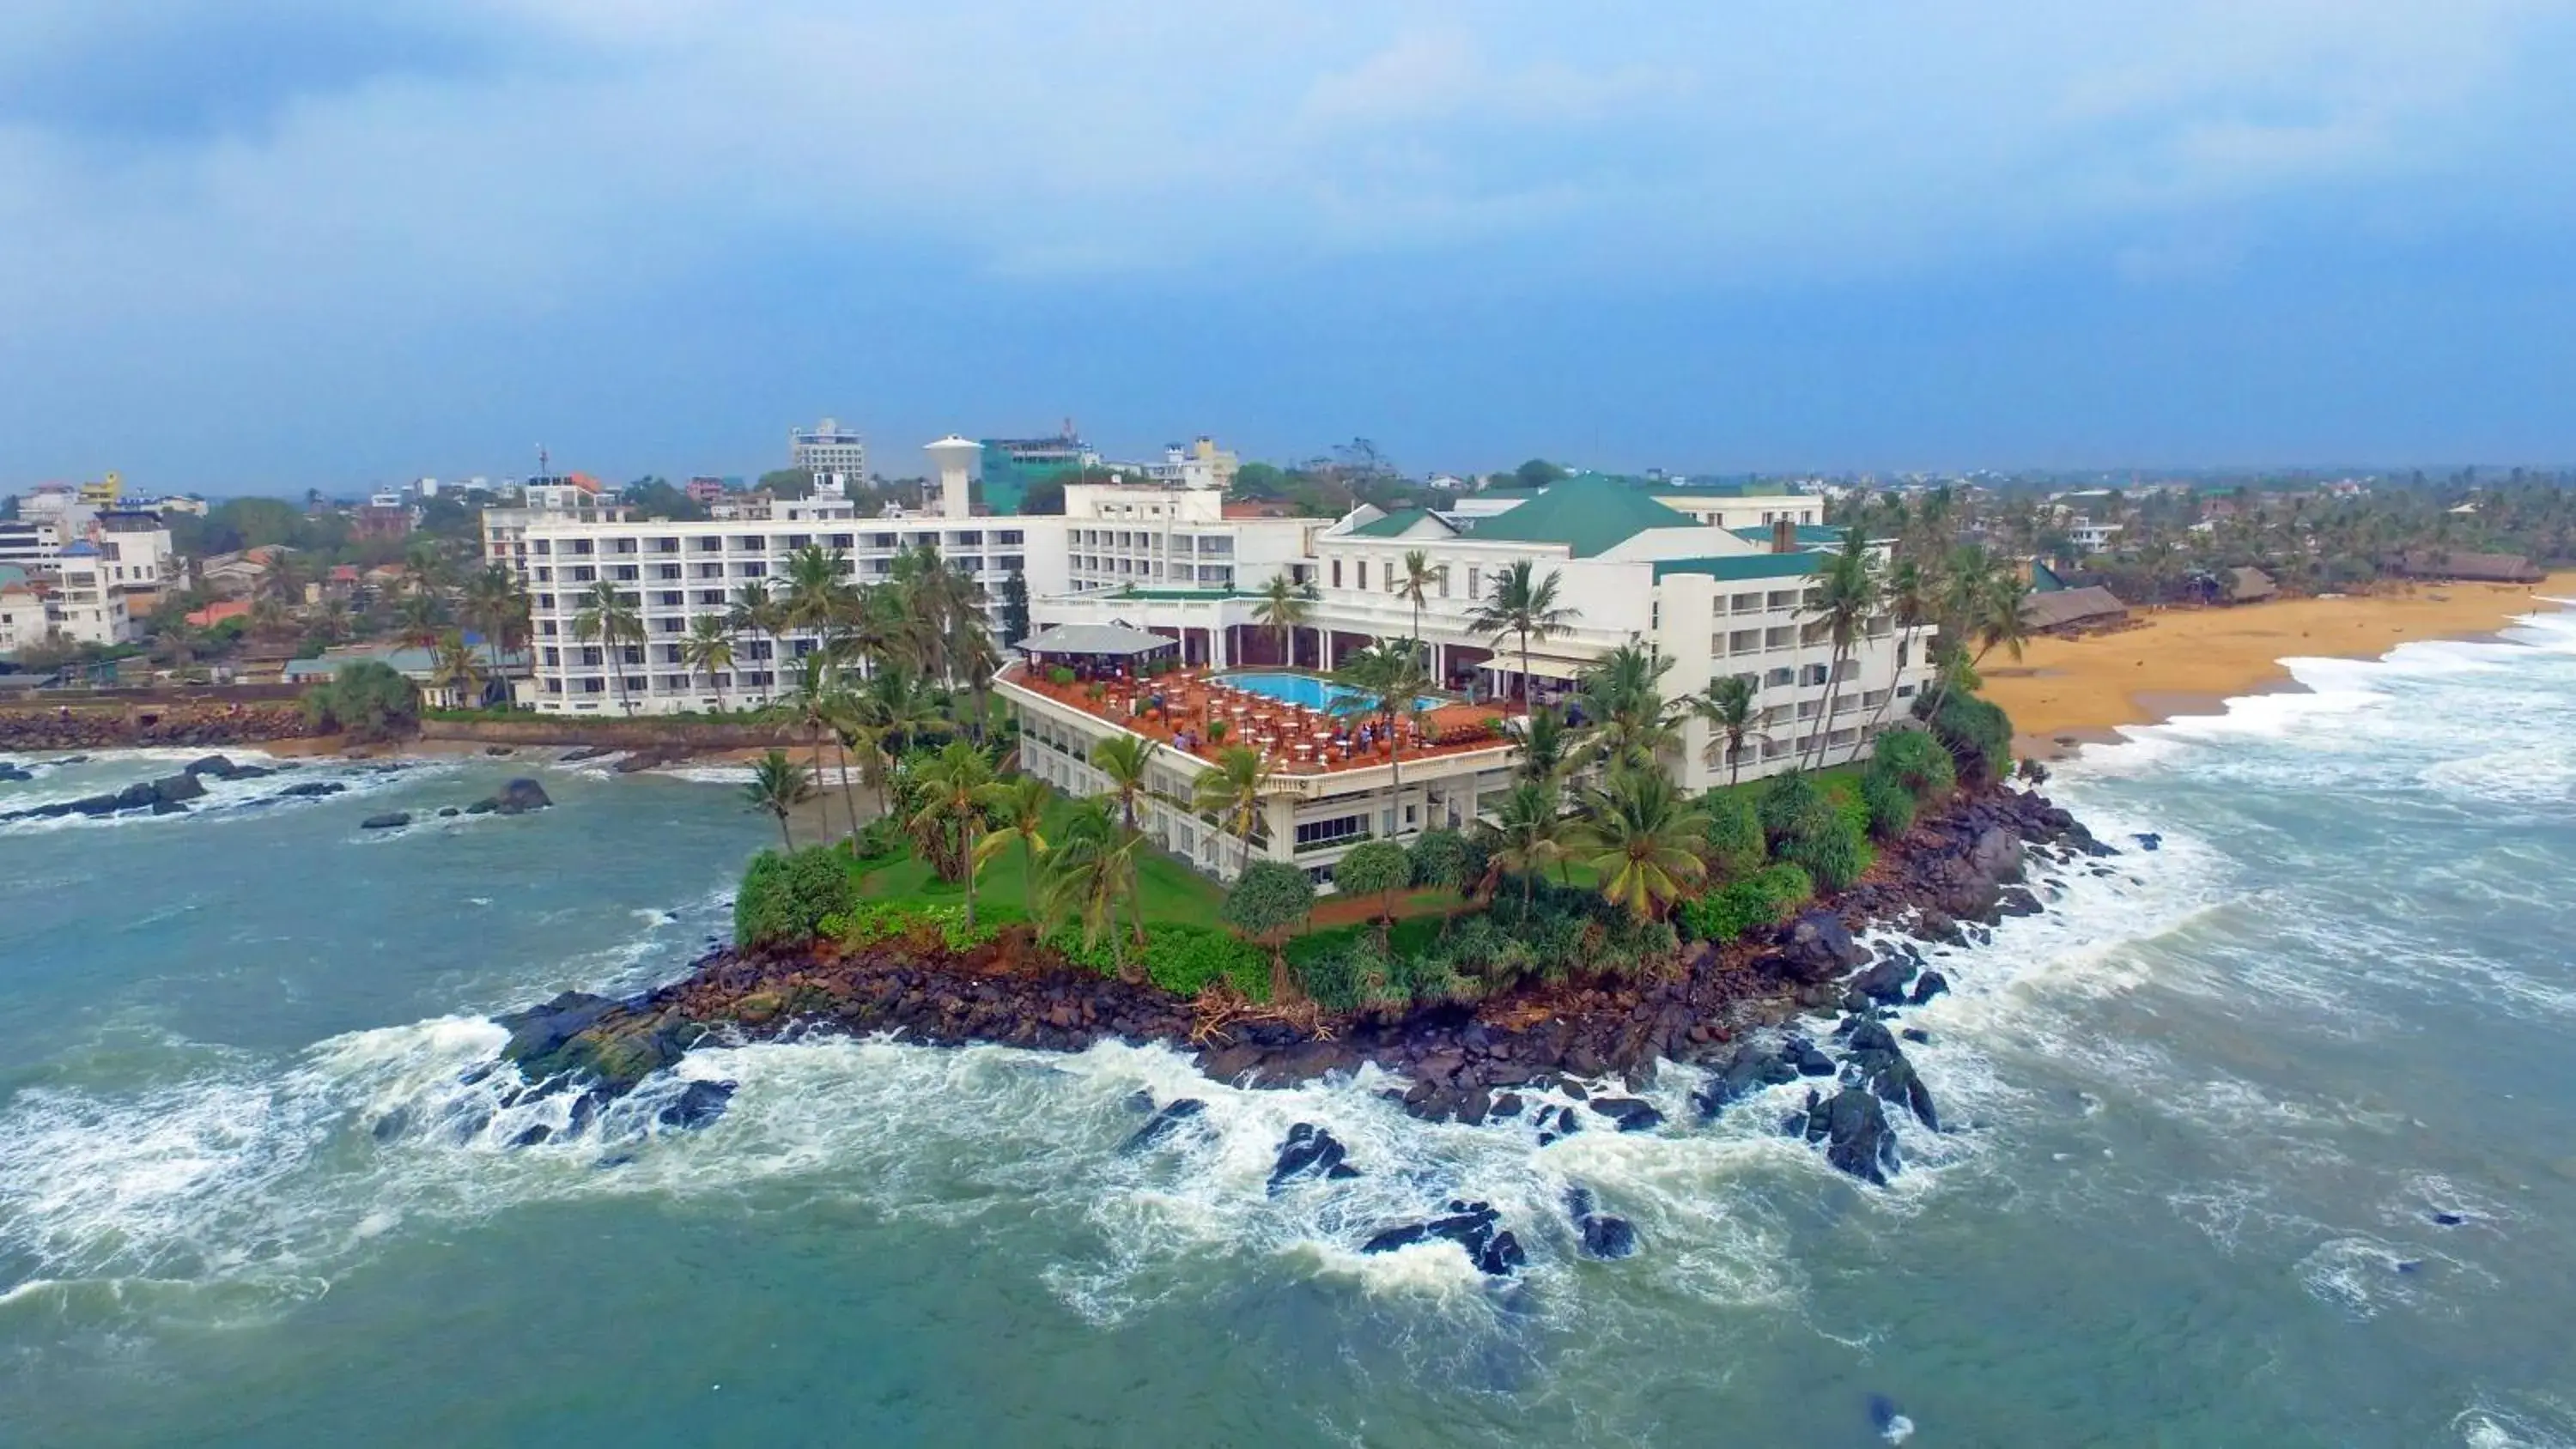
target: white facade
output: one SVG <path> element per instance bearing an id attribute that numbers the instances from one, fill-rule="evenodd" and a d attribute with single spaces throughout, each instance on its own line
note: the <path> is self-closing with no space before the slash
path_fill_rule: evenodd
<path id="1" fill-rule="evenodd" d="M 1187 447 L 1177 444 L 1167 445 L 1162 461 L 1147 465 L 1144 471 L 1149 481 L 1169 487 L 1222 490 L 1229 486 L 1239 470 L 1240 460 L 1236 454 L 1217 448 L 1210 437 L 1202 435 Z"/>
<path id="2" fill-rule="evenodd" d="M 57 524 L 48 520 L 23 519 L 0 521 L 0 564 L 16 565 L 32 576 L 54 574 L 61 547 L 61 533 Z"/>
<path id="3" fill-rule="evenodd" d="M 863 486 L 866 478 L 866 454 L 864 442 L 857 432 L 843 429 L 836 418 L 826 417 L 813 429 L 792 429 L 790 435 L 790 467 L 810 470 L 814 473 L 840 475 L 849 486 Z"/>
<path id="4" fill-rule="evenodd" d="M 177 584 L 178 571 L 171 533 L 157 513 L 123 510 L 99 514 L 91 530 L 91 541 L 97 546 L 110 586 L 129 592 L 151 592 Z"/>
<path id="5" fill-rule="evenodd" d="M 692 672 L 681 660 L 680 644 L 699 615 L 728 616 L 735 590 L 757 580 L 779 586 L 791 554 L 813 545 L 843 556 L 848 577 L 860 585 L 887 582 L 898 556 L 927 544 L 984 587 L 997 627 L 1003 584 L 1013 570 L 1022 571 L 1032 596 L 1065 589 L 1063 531 L 1060 518 L 859 518 L 846 500 L 817 498 L 772 503 L 764 515 L 696 523 L 628 520 L 619 509 L 516 514 L 495 525 L 487 511 L 486 556 L 518 569 L 532 601 L 533 661 L 524 701 L 547 713 L 615 712 L 621 707 L 615 677 L 623 676 L 626 707 L 635 713 L 669 713 L 764 705 L 794 687 L 794 661 L 818 645 L 818 636 L 802 630 L 775 640 L 746 631 L 734 636 L 735 667 L 717 678 Z M 644 620 L 647 643 L 620 647 L 622 669 L 612 673 L 603 646 L 573 637 L 584 594 L 602 578 L 620 586 Z"/>
<path id="6" fill-rule="evenodd" d="M 129 641 L 132 631 L 124 593 L 108 582 L 107 566 L 93 545 L 83 542 L 67 546 L 58 562 L 59 579 L 52 601 L 55 628 L 73 642 L 110 646 Z"/>
<path id="7" fill-rule="evenodd" d="M 23 584 L 11 583 L 0 586 L 0 655 L 13 655 L 22 650 L 42 644 L 50 637 L 55 627 L 45 600 Z"/>
<path id="8" fill-rule="evenodd" d="M 1066 488 L 1067 572 L 1074 590 L 1133 588 L 1254 591 L 1284 571 L 1294 576 L 1309 554 L 1309 540 L 1327 524 L 1323 519 L 1225 518 L 1222 492 L 1202 488 L 1112 484 L 1075 484 Z"/>

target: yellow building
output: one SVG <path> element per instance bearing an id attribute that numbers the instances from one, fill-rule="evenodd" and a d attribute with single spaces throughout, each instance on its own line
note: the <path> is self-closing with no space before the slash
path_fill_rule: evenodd
<path id="1" fill-rule="evenodd" d="M 121 491 L 121 479 L 119 474 L 110 471 L 102 480 L 82 483 L 78 495 L 80 503 L 96 509 L 113 509 L 117 504 Z"/>

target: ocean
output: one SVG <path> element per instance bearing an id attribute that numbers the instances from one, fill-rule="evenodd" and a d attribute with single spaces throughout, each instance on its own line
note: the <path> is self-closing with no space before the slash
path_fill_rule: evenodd
<path id="1" fill-rule="evenodd" d="M 741 1084 L 726 1116 L 689 1133 L 629 1112 L 576 1139 L 510 1146 L 550 1106 L 514 1103 L 490 1013 L 570 987 L 616 992 L 670 977 L 718 932 L 741 860 L 775 834 L 721 778 L 611 777 L 595 765 L 538 771 L 558 809 L 360 832 L 367 813 L 465 803 L 529 766 L 477 759 L 299 771 L 354 788 L 308 804 L 249 805 L 280 781 L 225 785 L 192 817 L 0 824 L 0 1443 L 41 1445 L 619 1442 L 1158 1445 L 2576 1445 L 2576 908 L 2576 615 L 2543 615 L 2494 642 L 2408 645 L 2381 661 L 2293 661 L 2303 691 L 2236 700 L 2224 715 L 2146 728 L 2061 770 L 2050 792 L 2124 853 L 2048 877 L 2049 911 L 1932 957 L 1958 989 L 1906 1017 L 1948 1131 L 1906 1130 L 1907 1168 L 1887 1191 L 1860 1187 L 1775 1130 L 1797 1087 L 1692 1121 L 1693 1072 L 1668 1068 L 1646 1093 L 1672 1120 L 1652 1134 L 1587 1133 L 1541 1148 L 1528 1124 L 1421 1125 L 1378 1097 L 1383 1080 L 1254 1093 L 1208 1085 L 1168 1050 L 1104 1047 L 1073 1057 L 834 1039 L 696 1052 L 681 1071 Z M 1531 1267 L 1497 1284 L 1444 1243 L 1363 1258 L 1355 1245 L 1454 1196 L 1490 1200 L 1530 1248 Z M 0 788 L 0 810 L 149 779 L 188 757 L 120 752 Z M 1329 1125 L 1362 1177 L 1265 1190 L 1276 1145 L 1294 1121 Z M 1581 1259 L 1561 1204 L 1578 1184 L 1638 1227 L 1635 1258 Z M 1198 1121 L 1145 1151 L 1126 1152 L 1138 1089 L 1208 1102 Z"/>

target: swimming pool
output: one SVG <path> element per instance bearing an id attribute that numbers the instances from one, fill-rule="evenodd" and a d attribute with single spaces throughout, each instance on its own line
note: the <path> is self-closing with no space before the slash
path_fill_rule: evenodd
<path id="1" fill-rule="evenodd" d="M 1217 682 L 1315 710 L 1330 710 L 1335 700 L 1356 694 L 1354 690 L 1314 675 L 1282 672 L 1225 673 L 1214 678 Z M 1417 696 L 1418 708 L 1426 711 L 1451 702 L 1437 696 Z"/>

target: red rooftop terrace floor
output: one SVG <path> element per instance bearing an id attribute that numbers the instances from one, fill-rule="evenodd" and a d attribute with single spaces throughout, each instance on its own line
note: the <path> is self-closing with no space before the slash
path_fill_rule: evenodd
<path id="1" fill-rule="evenodd" d="M 1219 683 L 1208 670 L 1190 670 L 1140 678 L 1108 673 L 1068 685 L 1054 682 L 1043 669 L 1016 661 L 999 676 L 1014 686 L 1209 762 L 1233 745 L 1250 744 L 1284 775 L 1319 775 L 1384 766 L 1394 754 L 1382 716 L 1340 717 Z M 1422 713 L 1404 736 L 1401 760 L 1406 764 L 1493 750 L 1511 741 L 1498 722 L 1521 712 L 1517 702 L 1451 703 Z M 1358 743 L 1363 726 L 1370 730 L 1370 746 L 1363 751 Z M 1222 741 L 1210 738 L 1219 721 L 1225 725 Z"/>

